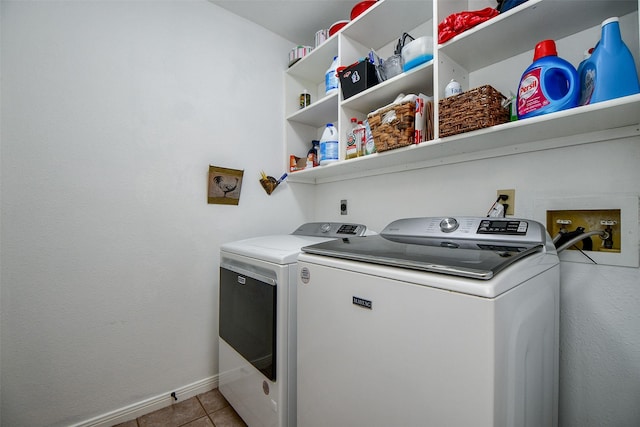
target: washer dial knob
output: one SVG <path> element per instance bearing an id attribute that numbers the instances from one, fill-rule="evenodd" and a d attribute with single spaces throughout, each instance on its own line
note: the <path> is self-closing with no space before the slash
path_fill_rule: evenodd
<path id="1" fill-rule="evenodd" d="M 442 232 L 449 233 L 454 231 L 459 227 L 459 223 L 458 222 L 455 218 L 449 217 L 448 218 L 444 218 L 440 223 L 440 228 Z"/>
<path id="2" fill-rule="evenodd" d="M 321 225 L 320 229 L 322 233 L 327 233 L 331 231 L 331 224 L 327 223 L 325 223 Z"/>

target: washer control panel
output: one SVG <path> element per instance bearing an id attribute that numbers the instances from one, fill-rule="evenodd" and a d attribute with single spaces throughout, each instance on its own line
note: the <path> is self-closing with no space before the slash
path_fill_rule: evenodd
<path id="1" fill-rule="evenodd" d="M 478 234 L 496 234 L 519 235 L 526 235 L 527 233 L 529 223 L 527 221 L 519 220 L 502 220 L 489 219 L 481 221 L 477 231 Z"/>
<path id="2" fill-rule="evenodd" d="M 366 226 L 361 224 L 357 224 L 333 222 L 317 222 L 313 223 L 306 223 L 297 228 L 292 234 L 295 235 L 314 236 L 321 237 L 334 237 L 338 238 L 343 237 L 364 236 L 367 230 Z"/>
<path id="3" fill-rule="evenodd" d="M 422 218 L 410 218 L 397 220 L 386 226 L 381 235 L 385 236 L 451 239 L 467 239 L 512 242 L 544 243 L 546 239 L 546 230 L 543 225 L 535 221 L 526 219 L 475 217 L 426 217 Z"/>
<path id="4" fill-rule="evenodd" d="M 444 218 L 440 223 L 440 227 L 441 231 L 446 233 L 450 233 L 456 230 L 459 226 L 459 225 L 458 221 L 454 218 L 448 217 L 449 218 Z"/>

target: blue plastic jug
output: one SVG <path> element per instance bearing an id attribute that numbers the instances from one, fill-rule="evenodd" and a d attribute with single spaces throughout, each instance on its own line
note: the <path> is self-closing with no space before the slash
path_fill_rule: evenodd
<path id="1" fill-rule="evenodd" d="M 640 92 L 640 86 L 633 56 L 623 41 L 621 35 L 618 17 L 612 17 L 602 22 L 601 37 L 590 58 L 586 59 L 580 68 L 580 82 L 581 92 L 580 105 L 595 103 L 638 93 Z"/>
<path id="2" fill-rule="evenodd" d="M 577 106 L 580 96 L 579 78 L 576 69 L 567 61 L 557 56 L 556 46 L 554 40 L 544 40 L 537 44 L 534 51 L 534 62 L 526 69 L 521 78 L 517 96 L 517 110 L 518 120 L 571 108 Z"/>
<path id="3" fill-rule="evenodd" d="M 582 76 L 582 72 L 587 62 L 587 61 L 591 56 L 594 50 L 594 48 L 590 48 L 590 49 L 584 51 L 583 59 L 577 68 L 577 72 L 580 79 Z M 583 87 L 581 83 L 581 85 L 581 96 L 582 94 L 582 89 Z M 582 84 L 582 79 L 581 82 Z"/>

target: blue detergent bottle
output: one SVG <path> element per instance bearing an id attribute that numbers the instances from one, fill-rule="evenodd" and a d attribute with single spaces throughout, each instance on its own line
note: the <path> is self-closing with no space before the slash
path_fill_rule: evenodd
<path id="1" fill-rule="evenodd" d="M 640 86 L 633 56 L 622 39 L 620 29 L 618 17 L 612 17 L 602 22 L 601 37 L 590 58 L 585 60 L 580 69 L 580 82 L 581 92 L 580 105 L 595 103 L 638 93 L 640 92 Z"/>
<path id="2" fill-rule="evenodd" d="M 583 70 L 587 62 L 587 61 L 591 56 L 594 50 L 594 48 L 590 48 L 590 49 L 584 51 L 583 59 L 580 63 L 577 69 L 578 75 L 581 79 L 582 74 L 582 70 Z M 581 88 L 582 90 L 582 85 Z"/>
<path id="3" fill-rule="evenodd" d="M 580 97 L 579 78 L 576 69 L 567 61 L 557 56 L 556 46 L 554 40 L 545 40 L 538 43 L 534 50 L 534 62 L 526 69 L 521 78 L 517 96 L 517 110 L 518 120 L 576 107 Z"/>

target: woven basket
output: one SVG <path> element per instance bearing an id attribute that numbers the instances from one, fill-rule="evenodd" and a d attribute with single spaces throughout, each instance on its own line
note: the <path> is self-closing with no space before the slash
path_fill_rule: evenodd
<path id="1" fill-rule="evenodd" d="M 410 145 L 414 143 L 415 119 L 415 102 L 406 102 L 398 105 L 393 105 L 369 114 L 367 118 L 372 134 L 377 153 Z"/>
<path id="2" fill-rule="evenodd" d="M 439 101 L 439 136 L 444 137 L 480 129 L 505 123 L 509 121 L 509 113 L 508 109 L 503 107 L 502 102 L 507 98 L 490 85 L 485 85 L 468 91 Z"/>

